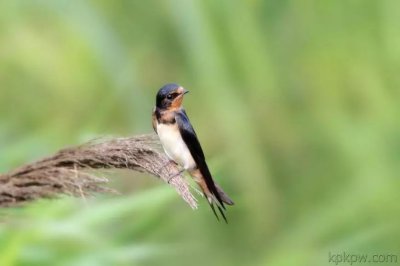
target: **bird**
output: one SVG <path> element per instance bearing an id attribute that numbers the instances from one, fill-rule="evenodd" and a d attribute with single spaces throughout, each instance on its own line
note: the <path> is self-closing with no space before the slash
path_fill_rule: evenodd
<path id="1" fill-rule="evenodd" d="M 215 207 L 215 205 L 226 223 L 228 222 L 225 213 L 226 209 L 225 205 L 235 205 L 232 200 L 213 179 L 213 178 L 206 162 L 205 156 L 195 131 L 182 105 L 183 98 L 189 91 L 176 83 L 167 84 L 160 88 L 156 96 L 156 104 L 153 110 L 152 117 L 152 122 L 153 128 L 160 140 L 162 146 L 170 162 L 179 166 L 183 169 L 169 178 L 171 179 L 187 171 L 201 189 L 217 220 L 219 220 Z"/>

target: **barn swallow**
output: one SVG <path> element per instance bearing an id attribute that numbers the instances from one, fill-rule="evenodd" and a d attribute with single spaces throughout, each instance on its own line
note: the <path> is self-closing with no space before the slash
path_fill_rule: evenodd
<path id="1" fill-rule="evenodd" d="M 176 84 L 167 84 L 160 89 L 156 97 L 156 105 L 154 108 L 152 116 L 153 127 L 159 138 L 165 152 L 171 161 L 183 168 L 182 171 L 172 177 L 174 177 L 186 170 L 190 174 L 201 189 L 211 208 L 218 220 L 220 220 L 215 210 L 215 204 L 226 223 L 227 220 L 224 212 L 226 209 L 224 204 L 233 205 L 234 203 L 229 197 L 214 181 L 207 165 L 203 151 L 196 134 L 182 105 L 183 97 L 188 91 L 182 87 Z"/>

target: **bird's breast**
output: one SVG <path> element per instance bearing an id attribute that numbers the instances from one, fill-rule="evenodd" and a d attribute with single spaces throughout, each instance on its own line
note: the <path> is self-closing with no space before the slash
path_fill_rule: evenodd
<path id="1" fill-rule="evenodd" d="M 177 124 L 166 124 L 158 123 L 157 126 L 157 132 L 164 150 L 169 158 L 171 159 L 187 170 L 194 169 L 196 165 L 190 152 L 180 133 L 179 129 Z"/>

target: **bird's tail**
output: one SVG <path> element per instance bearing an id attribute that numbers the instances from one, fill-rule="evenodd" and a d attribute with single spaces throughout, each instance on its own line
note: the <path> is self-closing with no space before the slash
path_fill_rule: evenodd
<path id="1" fill-rule="evenodd" d="M 212 180 L 211 175 L 207 176 L 209 178 L 205 178 L 203 174 L 198 170 L 193 171 L 190 173 L 194 178 L 194 179 L 201 189 L 218 221 L 219 217 L 216 210 L 215 206 L 216 206 L 220 214 L 223 218 L 227 224 L 227 219 L 225 213 L 226 209 L 224 204 L 230 205 L 234 205 L 234 203 L 226 193 Z"/>
<path id="2" fill-rule="evenodd" d="M 226 209 L 224 203 L 228 205 L 234 205 L 234 203 L 229 197 L 218 185 L 214 183 L 215 184 L 216 192 L 215 194 L 206 189 L 204 189 L 201 187 L 206 198 L 213 212 L 217 219 L 219 221 L 219 217 L 216 211 L 215 206 L 216 206 L 220 214 L 226 223 L 228 223 L 228 221 L 225 214 Z"/>
<path id="3" fill-rule="evenodd" d="M 234 203 L 232 199 L 226 194 L 218 184 L 214 183 L 217 191 L 220 196 L 221 200 L 228 205 L 234 205 Z"/>

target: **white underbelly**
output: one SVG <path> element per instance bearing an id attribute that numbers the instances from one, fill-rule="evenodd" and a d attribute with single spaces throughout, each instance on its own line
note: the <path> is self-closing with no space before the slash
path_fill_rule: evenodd
<path id="1" fill-rule="evenodd" d="M 177 127 L 172 125 L 158 124 L 157 127 L 157 132 L 164 150 L 169 158 L 174 161 L 186 170 L 193 169 L 197 166 L 196 165 L 190 152 L 183 140 Z"/>

